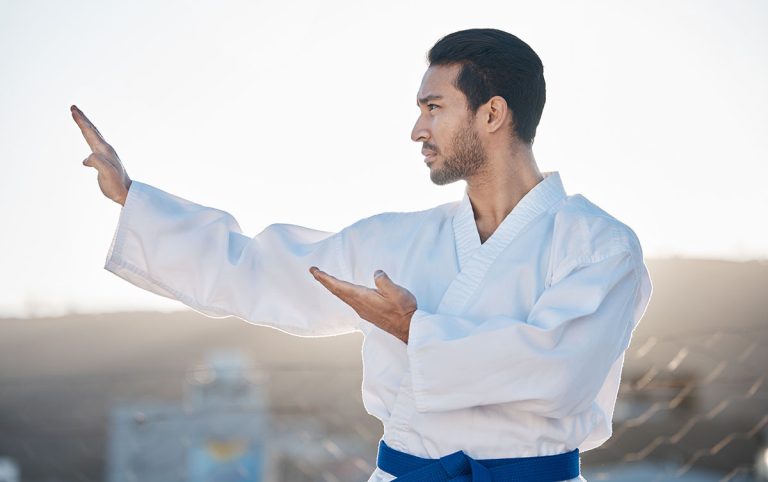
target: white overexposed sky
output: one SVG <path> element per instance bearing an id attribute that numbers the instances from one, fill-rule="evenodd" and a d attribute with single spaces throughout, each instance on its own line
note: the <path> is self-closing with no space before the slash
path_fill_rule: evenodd
<path id="1" fill-rule="evenodd" d="M 408 138 L 418 112 L 414 98 L 426 66 L 425 53 L 440 36 L 467 27 L 495 27 L 514 33 L 531 45 L 544 61 L 548 100 L 533 148 L 542 171 L 559 170 L 567 192 L 582 194 L 636 230 L 648 258 L 673 256 L 743 260 L 768 258 L 768 188 L 768 4 L 763 1 L 606 1 L 386 2 L 332 1 L 312 2 L 0 0 L 0 217 L 0 317 L 134 309 L 179 310 L 181 304 L 138 289 L 102 268 L 121 208 L 101 195 L 94 170 L 80 163 L 90 152 L 68 110 L 76 103 L 117 150 L 131 177 L 188 199 L 231 212 L 251 237 L 275 221 L 334 231 L 376 212 L 419 210 L 459 198 L 465 185 L 433 186 L 417 145 Z"/>

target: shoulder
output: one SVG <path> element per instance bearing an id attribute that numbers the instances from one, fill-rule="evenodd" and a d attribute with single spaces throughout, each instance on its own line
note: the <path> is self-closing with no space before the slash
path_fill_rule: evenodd
<path id="1" fill-rule="evenodd" d="M 452 202 L 424 210 L 407 212 L 383 212 L 360 220 L 342 230 L 338 238 L 341 256 L 347 265 L 350 278 L 359 284 L 367 284 L 370 280 L 370 273 L 375 269 L 387 269 L 391 276 L 403 268 L 404 257 L 418 245 L 432 247 L 451 224 Z"/>
<path id="2" fill-rule="evenodd" d="M 573 265 L 594 263 L 611 256 L 624 252 L 642 260 L 642 250 L 637 235 L 629 226 L 594 203 L 581 194 L 574 194 L 566 197 L 556 208 L 554 213 L 553 246 L 554 254 L 560 265 Z"/>
<path id="3" fill-rule="evenodd" d="M 446 203 L 427 209 L 417 211 L 399 212 L 392 211 L 379 213 L 362 219 L 342 230 L 348 235 L 361 236 L 379 236 L 383 233 L 391 234 L 402 233 L 413 233 L 417 230 L 430 226 L 436 227 L 450 220 L 460 201 Z"/>

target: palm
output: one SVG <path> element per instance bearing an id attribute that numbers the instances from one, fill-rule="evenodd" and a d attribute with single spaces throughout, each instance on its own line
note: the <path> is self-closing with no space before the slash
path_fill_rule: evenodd
<path id="1" fill-rule="evenodd" d="M 346 303 L 362 318 L 399 338 L 407 344 L 411 319 L 418 306 L 415 296 L 405 288 L 394 283 L 383 271 L 377 270 L 374 276 L 376 290 L 341 280 L 312 266 L 310 272 L 326 289 Z"/>

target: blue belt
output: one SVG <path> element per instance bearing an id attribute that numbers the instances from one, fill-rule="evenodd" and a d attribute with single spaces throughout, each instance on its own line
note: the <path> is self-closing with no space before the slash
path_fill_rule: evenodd
<path id="1" fill-rule="evenodd" d="M 395 476 L 397 482 L 510 482 L 549 482 L 569 480 L 580 476 L 580 462 L 578 448 L 566 453 L 548 456 L 475 460 L 461 451 L 450 454 L 437 459 L 422 458 L 392 449 L 381 439 L 376 463 L 380 469 Z"/>

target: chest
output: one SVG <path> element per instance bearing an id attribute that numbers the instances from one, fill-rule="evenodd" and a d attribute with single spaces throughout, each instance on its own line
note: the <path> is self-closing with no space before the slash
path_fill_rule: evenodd
<path id="1" fill-rule="evenodd" d="M 470 329 L 497 315 L 509 316 L 525 322 L 534 305 L 547 285 L 551 269 L 551 226 L 542 223 L 531 226 L 505 246 L 497 246 L 498 252 L 489 251 L 493 244 L 481 245 L 460 255 L 457 241 L 451 231 L 422 236 L 414 243 L 399 245 L 400 252 L 387 250 L 374 257 L 376 264 L 384 263 L 392 280 L 405 287 L 415 295 L 419 308 L 432 313 L 453 314 L 462 317 L 461 329 Z M 366 328 L 362 352 L 364 370 L 363 381 L 364 402 L 369 412 L 385 420 L 394 406 L 408 368 L 407 346 L 393 336 L 369 323 L 364 323 Z M 371 271 L 372 266 L 367 266 L 365 272 Z"/>
<path id="2" fill-rule="evenodd" d="M 551 276 L 552 252 L 552 225 L 543 220 L 527 227 L 507 243 L 493 243 L 493 237 L 485 243 L 469 247 L 463 246 L 453 230 L 445 229 L 415 237 L 410 243 L 393 242 L 371 257 L 371 266 L 361 267 L 361 274 L 384 268 L 394 281 L 413 293 L 420 309 L 435 313 L 449 314 L 479 321 L 485 318 L 497 315 L 513 316 L 524 320 L 547 285 Z"/>

